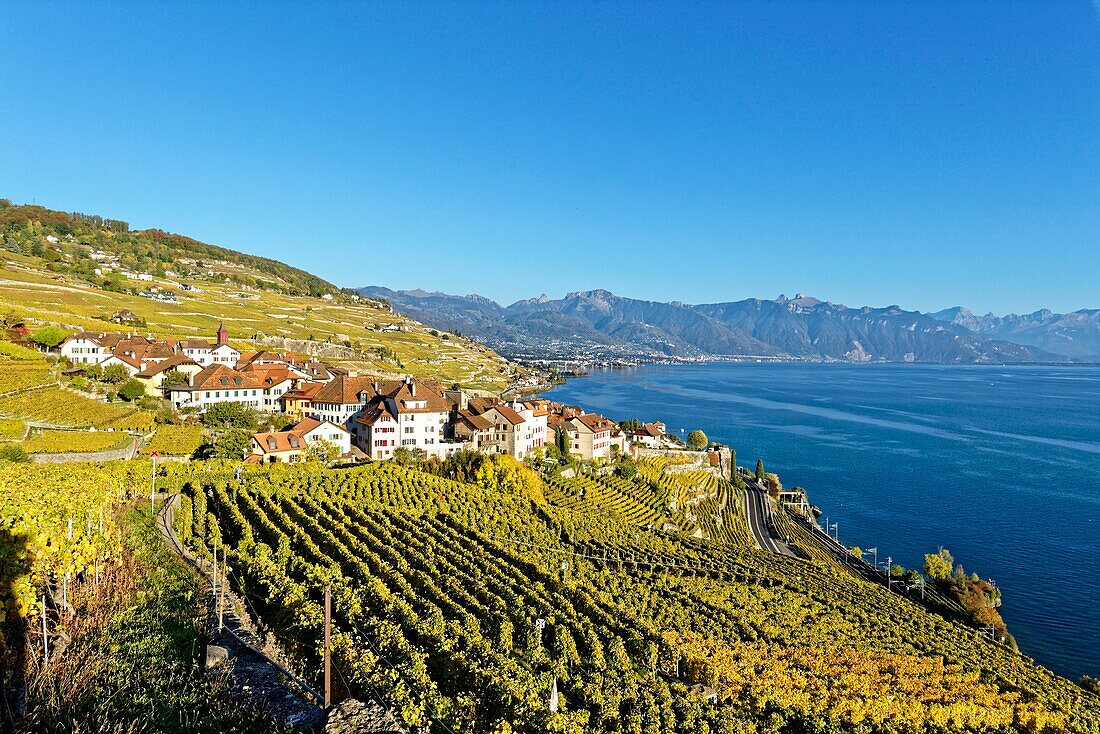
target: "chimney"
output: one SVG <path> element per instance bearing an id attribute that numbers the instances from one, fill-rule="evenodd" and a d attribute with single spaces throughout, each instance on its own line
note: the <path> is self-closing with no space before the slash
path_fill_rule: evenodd
<path id="1" fill-rule="evenodd" d="M 416 396 L 416 385 L 414 381 L 410 378 L 408 383 L 411 396 L 414 397 Z"/>
<path id="2" fill-rule="evenodd" d="M 377 379 L 372 380 L 372 387 L 375 394 L 379 394 L 379 384 Z"/>

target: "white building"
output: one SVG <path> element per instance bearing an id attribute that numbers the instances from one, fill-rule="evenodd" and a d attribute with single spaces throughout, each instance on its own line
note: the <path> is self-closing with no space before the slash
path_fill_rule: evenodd
<path id="1" fill-rule="evenodd" d="M 450 405 L 439 386 L 433 383 L 407 378 L 401 381 L 388 381 L 378 386 L 376 395 L 370 399 L 354 422 L 353 440 L 370 458 L 383 460 L 392 458 L 395 449 L 404 448 L 411 451 L 422 450 L 426 455 L 444 457 L 463 448 L 463 444 L 446 440 L 445 435 L 450 413 Z"/>

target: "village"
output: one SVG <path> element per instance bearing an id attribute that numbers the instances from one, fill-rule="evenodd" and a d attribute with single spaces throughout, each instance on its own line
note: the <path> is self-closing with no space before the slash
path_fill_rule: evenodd
<path id="1" fill-rule="evenodd" d="M 667 433 L 663 422 L 621 424 L 577 406 L 563 405 L 539 397 L 509 400 L 481 391 L 468 391 L 457 385 L 447 387 L 434 380 L 408 376 L 398 379 L 360 374 L 354 369 L 284 352 L 239 350 L 232 345 L 223 323 L 211 341 L 199 339 L 170 340 L 132 334 L 79 332 L 66 337 L 56 349 L 69 378 L 113 368 L 142 385 L 147 397 L 164 400 L 181 414 L 200 417 L 214 405 L 233 404 L 260 414 L 280 415 L 293 420 L 281 429 L 258 432 L 251 436 L 251 452 L 242 458 L 251 463 L 295 463 L 305 459 L 313 446 L 330 444 L 327 454 L 343 461 L 386 460 L 402 457 L 444 459 L 460 451 L 507 455 L 521 461 L 555 447 L 559 455 L 587 462 L 603 463 L 641 450 L 682 447 L 679 439 Z"/>

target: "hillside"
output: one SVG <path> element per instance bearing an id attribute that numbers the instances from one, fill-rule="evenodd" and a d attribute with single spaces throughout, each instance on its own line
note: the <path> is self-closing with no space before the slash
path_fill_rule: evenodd
<path id="1" fill-rule="evenodd" d="M 301 270 L 270 259 L 248 255 L 157 230 L 130 231 L 125 223 L 94 216 L 69 214 L 32 206 L 13 206 L 0 199 L 0 308 L 7 323 L 56 324 L 72 330 L 128 331 L 168 338 L 210 338 L 223 321 L 228 329 L 231 343 L 243 350 L 269 347 L 313 354 L 333 363 L 386 375 L 409 373 L 485 389 L 502 389 L 517 373 L 517 369 L 485 346 L 428 327 L 392 311 L 384 304 L 342 291 L 323 280 Z M 116 323 L 111 316 L 125 308 L 133 313 L 136 323 Z"/>
<path id="2" fill-rule="evenodd" d="M 694 305 L 645 301 L 618 296 L 605 290 L 568 293 L 563 299 L 526 299 L 505 307 L 479 296 L 450 296 L 445 294 L 366 287 L 358 292 L 373 298 L 385 298 L 400 311 L 437 327 L 458 330 L 516 358 L 544 357 L 561 359 L 590 357 L 697 358 L 733 356 L 822 360 L 953 363 L 961 364 L 1052 361 L 1065 359 L 1035 346 L 1026 346 L 980 335 L 960 324 L 947 324 L 927 315 L 893 306 L 882 308 L 852 308 L 808 297 L 744 300 L 735 302 Z"/>
<path id="3" fill-rule="evenodd" d="M 341 687 L 360 697 L 375 688 L 409 728 L 439 723 L 443 731 L 480 732 L 604 731 L 883 732 L 983 731 L 1096 732 L 1100 726 L 1100 700 L 977 632 L 930 614 L 915 603 L 851 576 L 839 564 L 774 555 L 753 547 L 737 506 L 694 508 L 693 514 L 718 510 L 724 538 L 704 541 L 649 530 L 650 481 L 547 479 L 544 490 L 533 474 L 480 472 L 472 485 L 390 464 L 343 471 L 294 468 L 250 474 L 244 482 L 209 473 L 199 482 L 178 475 L 185 499 L 176 527 L 198 554 L 224 543 L 259 611 L 278 629 L 304 671 L 318 671 L 320 579 L 332 579 Z M 709 705 L 690 686 L 711 685 L 719 705 Z M 557 714 L 547 705 L 555 679 L 559 696 Z"/>
<path id="4" fill-rule="evenodd" d="M 957 324 L 977 333 L 993 338 L 1031 346 L 1050 352 L 1088 361 L 1100 361 L 1100 309 L 1083 309 L 1069 313 L 1056 313 L 1046 309 L 1023 315 L 1013 314 L 998 317 L 990 312 L 980 317 L 965 307 L 954 307 L 928 315 L 941 321 Z"/>

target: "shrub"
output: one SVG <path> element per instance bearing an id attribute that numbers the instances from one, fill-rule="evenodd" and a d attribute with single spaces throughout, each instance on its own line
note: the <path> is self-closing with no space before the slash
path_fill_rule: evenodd
<path id="1" fill-rule="evenodd" d="M 26 462 L 29 460 L 27 452 L 20 446 L 16 444 L 8 444 L 0 446 L 0 461 L 19 462 Z"/>
<path id="2" fill-rule="evenodd" d="M 128 402 L 131 402 L 145 396 L 145 387 L 143 383 L 135 379 L 130 379 L 119 388 L 118 395 Z"/>

